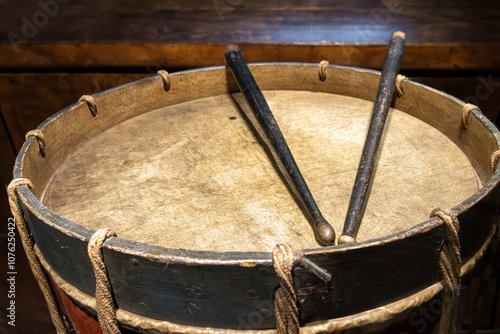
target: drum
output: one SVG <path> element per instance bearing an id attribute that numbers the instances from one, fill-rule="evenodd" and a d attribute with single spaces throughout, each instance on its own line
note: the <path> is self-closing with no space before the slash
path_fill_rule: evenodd
<path id="1" fill-rule="evenodd" d="M 500 171 L 496 168 L 499 146 L 499 131 L 478 111 L 464 108 L 464 103 L 450 96 L 406 79 L 398 96 L 393 99 L 371 194 L 356 243 L 323 247 L 317 244 L 308 219 L 246 118 L 247 105 L 227 67 L 215 67 L 150 77 L 84 98 L 48 119 L 29 135 L 17 159 L 13 176 L 30 180 L 33 187 L 22 184 L 17 187 L 18 200 L 34 240 L 36 254 L 56 294 L 57 302 L 79 333 L 98 331 L 100 299 L 111 302 L 120 330 L 147 333 L 184 333 L 275 332 L 278 308 L 275 292 L 285 285 L 279 275 L 276 247 L 293 251 L 284 253 L 291 285 L 295 294 L 301 333 L 339 332 L 346 333 L 390 332 L 405 333 L 434 329 L 441 313 L 442 292 L 446 285 L 440 268 L 443 246 L 448 244 L 449 232 L 442 216 L 429 217 L 434 208 L 447 208 L 458 221 L 462 275 L 472 268 L 494 234 L 497 217 Z M 249 65 L 324 216 L 338 232 L 342 227 L 381 73 L 376 71 L 329 65 L 321 78 L 318 64 L 270 63 Z M 104 279 L 109 281 L 107 298 L 100 295 L 102 278 L 97 276 L 88 241 L 94 245 L 96 231 L 102 231 L 97 254 L 101 255 Z"/>

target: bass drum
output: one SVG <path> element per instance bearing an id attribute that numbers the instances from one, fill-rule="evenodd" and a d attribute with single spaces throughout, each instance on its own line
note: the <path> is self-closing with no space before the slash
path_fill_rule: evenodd
<path id="1" fill-rule="evenodd" d="M 225 333 L 241 331 L 274 333 L 276 327 L 275 292 L 280 285 L 271 254 L 276 244 L 288 244 L 294 252 L 293 282 L 302 333 L 339 332 L 414 332 L 424 327 L 428 331 L 435 329 L 441 312 L 443 286 L 439 260 L 449 235 L 441 217 L 428 218 L 435 207 L 447 208 L 458 218 L 463 275 L 472 268 L 493 236 L 497 219 L 499 171 L 494 160 L 499 149 L 499 132 L 479 111 L 464 112 L 464 103 L 448 95 L 412 81 L 404 81 L 402 94 L 394 98 L 385 132 L 371 195 L 356 244 L 323 247 L 317 245 L 312 227 L 244 115 L 247 105 L 228 69 L 222 66 L 147 78 L 94 95 L 64 109 L 39 126 L 37 138 L 29 137 L 17 158 L 14 178 L 28 178 L 34 186 L 34 193 L 24 185 L 18 187 L 19 200 L 36 245 L 37 254 L 58 295 L 60 305 L 79 333 L 98 331 L 96 280 L 87 249 L 94 232 L 107 227 L 118 235 L 103 242 L 102 253 L 120 330 L 147 333 Z M 325 80 L 320 80 L 318 64 L 281 63 L 249 65 L 323 214 L 338 233 L 342 228 L 380 76 L 376 71 L 328 65 Z M 41 137 L 45 145 L 43 156 L 40 150 Z"/>

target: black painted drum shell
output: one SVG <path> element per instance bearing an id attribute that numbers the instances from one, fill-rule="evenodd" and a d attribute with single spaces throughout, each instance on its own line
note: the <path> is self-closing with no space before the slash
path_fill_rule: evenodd
<path id="1" fill-rule="evenodd" d="M 145 317 L 193 326 L 238 329 L 249 327 L 259 329 L 274 328 L 273 293 L 279 284 L 274 272 L 270 252 L 216 252 L 174 249 L 111 237 L 105 242 L 103 253 L 117 307 Z M 439 254 L 446 235 L 444 226 L 440 219 L 435 218 L 420 224 L 409 230 L 379 239 L 346 245 L 304 250 L 305 256 L 331 274 L 333 279 L 326 285 L 306 268 L 299 269 L 301 275 L 294 274 L 302 323 L 340 318 L 383 306 L 414 294 L 440 281 Z M 93 232 L 56 214 L 42 204 L 26 186 L 20 186 L 19 199 L 34 239 L 43 257 L 54 271 L 67 282 L 92 297 L 95 291 L 95 281 L 87 250 L 87 244 Z M 484 154 L 465 152 L 480 175 L 487 178 L 484 187 L 467 200 L 452 209 L 460 221 L 460 237 L 463 263 L 472 258 L 487 241 L 498 219 L 499 181 L 500 171 L 488 172 L 487 158 L 498 148 L 498 130 L 483 116 L 475 113 L 471 119 L 473 125 L 491 133 Z M 293 75 L 295 79 L 318 70 L 316 64 L 262 64 L 251 66 L 255 76 L 263 82 L 262 89 L 315 89 L 305 78 L 301 84 L 289 79 L 286 75 Z M 220 92 L 237 92 L 237 87 L 226 74 L 226 68 L 218 67 L 195 71 L 190 71 L 171 74 L 172 84 L 202 85 L 207 83 L 192 80 L 199 73 L 222 77 L 213 83 Z M 32 179 L 44 165 L 32 159 L 40 159 L 36 140 L 30 138 L 25 143 L 16 161 L 14 177 L 26 177 Z M 419 84 L 406 81 L 405 94 L 418 96 L 438 109 L 441 103 L 454 106 L 458 125 L 460 119 L 461 102 L 447 95 Z M 159 92 L 164 88 L 160 77 L 150 77 L 94 95 L 97 102 L 108 95 L 129 93 L 135 89 Z M 38 129 L 45 131 L 59 122 L 71 120 L 71 113 L 84 112 L 85 104 L 75 104 L 63 110 L 40 125 Z M 358 76 L 376 83 L 379 72 L 350 68 L 330 66 L 345 77 Z M 395 107 L 405 111 L 411 102 L 395 101 Z M 467 139 L 457 136 L 457 145 L 468 145 L 468 150 L 473 150 Z M 70 150 L 77 138 L 69 138 L 72 143 L 64 150 Z M 144 108 L 155 102 L 146 100 Z M 341 93 L 346 89 L 339 87 L 336 92 Z M 273 76 L 273 71 L 279 71 L 280 76 Z M 374 94 L 366 94 L 365 99 Z"/>

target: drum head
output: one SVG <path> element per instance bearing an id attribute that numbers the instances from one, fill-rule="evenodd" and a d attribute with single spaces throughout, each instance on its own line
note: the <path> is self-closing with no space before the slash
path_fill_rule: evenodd
<path id="1" fill-rule="evenodd" d="M 81 145 L 56 171 L 43 197 L 44 204 L 60 215 L 93 230 L 109 227 L 122 238 L 174 248 L 219 251 L 269 251 L 278 242 L 286 242 L 296 249 L 318 248 L 311 225 L 284 182 L 278 170 L 244 116 L 241 108 L 250 108 L 240 93 L 200 98 L 151 111 L 118 124 Z M 358 236 L 360 241 L 383 237 L 406 230 L 427 219 L 431 210 L 436 207 L 452 207 L 477 192 L 478 182 L 473 168 L 464 154 L 452 141 L 432 126 L 406 113 L 392 109 L 387 123 L 382 148 L 370 199 Z M 303 175 L 324 216 L 338 232 L 342 229 L 373 105 L 371 101 L 336 94 L 308 91 L 270 90 L 263 92 Z"/>

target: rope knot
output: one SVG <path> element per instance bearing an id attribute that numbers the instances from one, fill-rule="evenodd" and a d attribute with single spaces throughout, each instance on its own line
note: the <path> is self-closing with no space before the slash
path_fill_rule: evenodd
<path id="1" fill-rule="evenodd" d="M 294 265 L 294 256 L 292 248 L 288 245 L 284 244 L 277 244 L 274 248 L 272 253 L 273 265 L 279 281 L 280 286 L 276 291 L 274 295 L 274 305 L 276 317 L 276 322 L 277 332 L 280 334 L 298 334 L 299 330 L 298 309 L 296 304 L 297 298 L 293 286 L 292 270 Z"/>

